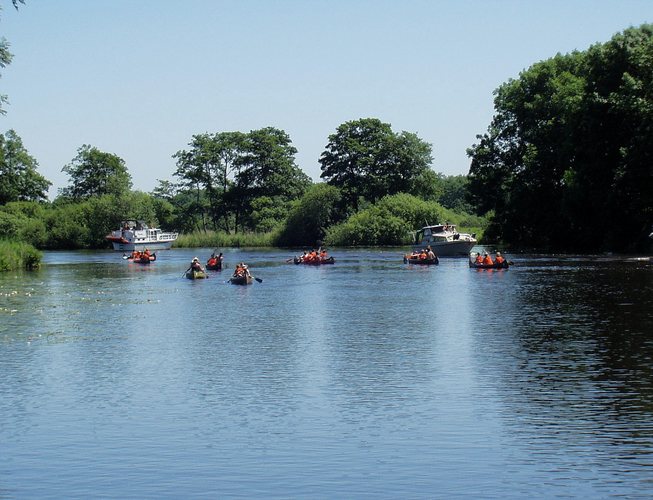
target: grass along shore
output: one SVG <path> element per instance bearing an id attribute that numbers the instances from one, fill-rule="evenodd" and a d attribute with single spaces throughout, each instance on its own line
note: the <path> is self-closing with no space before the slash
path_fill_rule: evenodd
<path id="1" fill-rule="evenodd" d="M 28 243 L 0 240 L 0 271 L 8 271 L 20 269 L 35 269 L 39 267 L 42 257 L 42 253 Z"/>
<path id="2" fill-rule="evenodd" d="M 229 247 L 272 247 L 276 235 L 274 232 L 266 233 L 240 233 L 232 234 L 223 232 L 211 231 L 199 231 L 197 232 L 180 234 L 174 243 L 174 247 L 178 248 Z"/>

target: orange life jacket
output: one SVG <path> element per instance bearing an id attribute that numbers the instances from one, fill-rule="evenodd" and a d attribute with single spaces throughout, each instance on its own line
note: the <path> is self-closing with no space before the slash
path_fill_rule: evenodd
<path id="1" fill-rule="evenodd" d="M 501 256 L 497 256 L 495 259 L 495 261 L 498 265 L 499 264 L 503 263 L 505 259 Z"/>
<path id="2" fill-rule="evenodd" d="M 483 260 L 483 264 L 486 265 L 492 265 L 493 263 L 492 258 L 488 255 L 486 255 Z"/>
<path id="3" fill-rule="evenodd" d="M 484 263 L 483 262 L 483 257 L 479 254 L 478 254 L 475 260 L 475 263 L 480 264 Z"/>

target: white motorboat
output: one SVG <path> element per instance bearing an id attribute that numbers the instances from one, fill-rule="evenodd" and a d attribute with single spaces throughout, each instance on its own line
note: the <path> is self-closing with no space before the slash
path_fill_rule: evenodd
<path id="1" fill-rule="evenodd" d="M 178 238 L 178 233 L 163 232 L 161 229 L 148 227 L 143 221 L 133 220 L 125 220 L 120 223 L 120 228 L 107 235 L 106 239 L 111 242 L 115 251 L 143 251 L 148 248 L 150 251 L 170 249 L 172 244 Z"/>
<path id="2" fill-rule="evenodd" d="M 419 250 L 430 246 L 433 251 L 438 257 L 445 256 L 469 256 L 472 249 L 477 243 L 476 234 L 458 233 L 455 225 L 451 224 L 439 224 L 435 225 L 428 225 L 415 232 L 415 242 L 412 247 Z"/>

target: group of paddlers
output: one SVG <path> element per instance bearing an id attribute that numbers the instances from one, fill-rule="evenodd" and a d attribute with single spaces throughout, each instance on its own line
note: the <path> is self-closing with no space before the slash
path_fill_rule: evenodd
<path id="1" fill-rule="evenodd" d="M 505 260 L 503 256 L 502 256 L 500 252 L 496 252 L 494 261 L 487 251 L 482 254 L 479 252 L 476 257 L 474 261 L 475 264 L 480 264 L 485 266 L 500 265 L 504 264 Z"/>
<path id="2" fill-rule="evenodd" d="M 415 250 L 410 254 L 406 255 L 406 258 L 410 260 L 422 260 L 426 261 L 429 260 L 433 260 L 437 258 L 430 245 L 420 250 Z"/>
<path id="3" fill-rule="evenodd" d="M 221 270 L 222 268 L 223 254 L 216 255 L 213 253 L 207 262 L 207 268 Z M 234 278 L 242 277 L 246 276 L 251 277 L 248 267 L 244 262 L 241 262 L 236 265 L 233 275 Z M 198 257 L 194 257 L 191 262 L 189 270 L 202 272 L 206 272 L 203 266 L 202 266 Z"/>
<path id="4" fill-rule="evenodd" d="M 313 249 L 309 252 L 304 250 L 303 254 L 297 257 L 298 261 L 304 263 L 316 263 L 325 261 L 330 257 L 328 257 L 326 249 L 320 248 L 317 250 Z"/>
<path id="5" fill-rule="evenodd" d="M 142 252 L 137 250 L 133 250 L 131 254 L 127 258 L 127 259 L 136 261 L 141 260 L 156 260 L 156 255 L 150 252 L 146 247 Z"/>

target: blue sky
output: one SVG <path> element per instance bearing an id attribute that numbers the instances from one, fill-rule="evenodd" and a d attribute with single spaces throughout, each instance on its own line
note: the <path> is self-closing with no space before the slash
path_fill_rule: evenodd
<path id="1" fill-rule="evenodd" d="M 433 145 L 433 169 L 447 175 L 466 174 L 470 164 L 465 152 L 486 129 L 493 114 L 493 90 L 537 61 L 609 40 L 615 33 L 653 20 L 653 0 L 565 0 L 559 1 L 475 0 L 461 1 L 311 0 L 28 0 L 16 13 L 9 0 L 1 0 L 0 34 L 10 42 L 14 61 L 1 72 L 0 92 L 10 98 L 0 131 L 15 130 L 39 165 L 39 172 L 54 183 L 50 198 L 69 181 L 61 169 L 74 158 L 80 145 L 89 144 L 124 159 L 137 189 L 150 192 L 160 179 L 174 180 L 174 153 L 186 147 L 194 134 L 276 127 L 287 131 L 298 151 L 296 162 L 313 180 L 320 180 L 319 158 L 331 134 L 345 121 L 374 116 L 392 125 L 394 132 L 411 131 Z"/>

